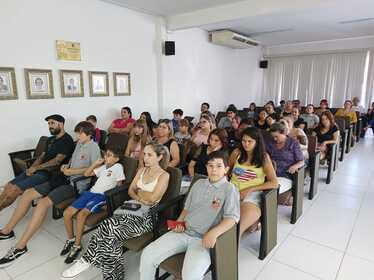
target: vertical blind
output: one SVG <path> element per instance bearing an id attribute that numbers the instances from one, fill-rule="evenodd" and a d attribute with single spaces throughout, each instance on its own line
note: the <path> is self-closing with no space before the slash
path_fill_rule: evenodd
<path id="1" fill-rule="evenodd" d="M 362 51 L 346 53 L 307 55 L 284 57 L 269 58 L 269 66 L 265 73 L 264 83 L 263 102 L 270 100 L 274 100 L 278 102 L 283 99 L 288 100 L 299 99 L 305 104 L 311 103 L 317 105 L 321 99 L 327 99 L 332 107 L 341 107 L 346 99 L 351 99 L 356 96 L 361 98 L 363 106 L 367 106 L 374 98 L 374 50 L 372 51 Z"/>

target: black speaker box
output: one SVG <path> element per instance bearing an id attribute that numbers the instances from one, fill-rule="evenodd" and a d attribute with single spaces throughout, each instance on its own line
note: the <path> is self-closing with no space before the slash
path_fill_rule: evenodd
<path id="1" fill-rule="evenodd" d="M 266 60 L 261 60 L 259 64 L 260 68 L 264 69 L 268 68 L 268 61 Z"/>
<path id="2" fill-rule="evenodd" d="M 175 55 L 175 42 L 173 41 L 165 41 L 165 54 L 166 56 Z"/>

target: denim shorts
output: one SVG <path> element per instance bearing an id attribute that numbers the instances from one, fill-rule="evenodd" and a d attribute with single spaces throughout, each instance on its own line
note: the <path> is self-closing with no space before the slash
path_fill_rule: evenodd
<path id="1" fill-rule="evenodd" d="M 15 185 L 21 189 L 23 191 L 28 190 L 26 189 L 32 188 L 43 183 L 48 181 L 49 177 L 48 172 L 42 171 L 37 171 L 31 176 L 27 176 L 25 171 L 22 173 L 9 182 L 14 185 Z"/>

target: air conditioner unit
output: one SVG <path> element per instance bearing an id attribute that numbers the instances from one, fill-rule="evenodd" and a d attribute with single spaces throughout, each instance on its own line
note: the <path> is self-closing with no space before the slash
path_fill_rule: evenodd
<path id="1" fill-rule="evenodd" d="M 209 40 L 211 43 L 219 45 L 237 49 L 242 49 L 251 47 L 259 45 L 259 42 L 249 37 L 234 32 L 230 30 L 220 30 L 216 31 L 213 31 L 209 32 Z"/>

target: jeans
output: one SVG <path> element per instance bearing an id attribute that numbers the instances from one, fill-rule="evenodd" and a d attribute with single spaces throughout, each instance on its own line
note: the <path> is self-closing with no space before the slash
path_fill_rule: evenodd
<path id="1" fill-rule="evenodd" d="M 200 280 L 204 278 L 204 275 L 207 271 L 211 263 L 210 255 L 210 251 L 202 246 L 202 239 L 197 237 L 192 237 L 184 233 L 177 233 L 170 231 L 158 239 L 147 246 L 143 251 L 140 262 L 140 280 L 155 280 L 155 273 L 160 263 L 171 256 L 184 252 L 186 252 L 183 265 L 182 274 L 182 280 Z"/>

